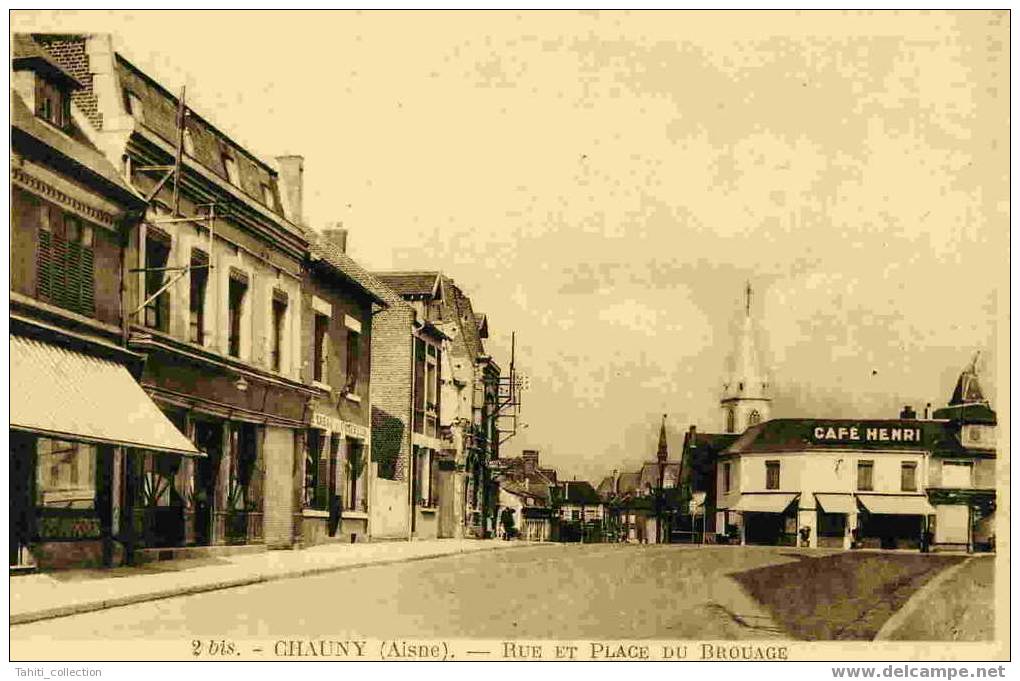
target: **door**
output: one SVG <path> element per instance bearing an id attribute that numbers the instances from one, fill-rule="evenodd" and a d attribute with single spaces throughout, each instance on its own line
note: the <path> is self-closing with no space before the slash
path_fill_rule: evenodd
<path id="1" fill-rule="evenodd" d="M 9 544 L 10 552 L 9 565 L 14 566 L 22 564 L 25 553 L 35 533 L 35 494 L 36 466 L 35 437 L 13 430 L 10 433 L 9 506 L 10 511 L 9 520 Z"/>
<path id="2" fill-rule="evenodd" d="M 215 504 L 216 490 L 223 448 L 223 426 L 219 423 L 196 421 L 195 426 L 195 438 L 197 447 L 206 453 L 206 457 L 195 460 L 195 545 L 208 545 L 212 542 L 213 526 L 213 512 Z"/>

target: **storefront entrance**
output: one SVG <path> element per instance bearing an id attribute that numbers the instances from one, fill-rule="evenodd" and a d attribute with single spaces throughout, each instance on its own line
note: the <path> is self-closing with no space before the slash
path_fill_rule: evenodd
<path id="1" fill-rule="evenodd" d="M 194 544 L 201 546 L 211 545 L 213 537 L 214 509 L 217 485 L 223 450 L 223 426 L 222 422 L 195 421 L 195 441 L 198 448 L 206 453 L 206 457 L 196 461 L 194 485 Z"/>
<path id="2" fill-rule="evenodd" d="M 795 531 L 796 518 L 777 513 L 744 512 L 743 516 L 744 528 L 744 540 L 746 544 L 791 546 L 796 544 Z"/>
<path id="3" fill-rule="evenodd" d="M 920 548 L 924 526 L 924 516 L 918 515 L 870 514 L 861 514 L 859 522 L 859 543 L 862 548 L 905 549 L 911 549 L 916 550 Z"/>

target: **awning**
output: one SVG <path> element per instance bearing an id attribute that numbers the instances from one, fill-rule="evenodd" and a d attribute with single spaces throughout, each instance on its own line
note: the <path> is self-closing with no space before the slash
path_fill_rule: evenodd
<path id="1" fill-rule="evenodd" d="M 873 514 L 906 515 L 928 515 L 936 513 L 924 495 L 892 495 L 858 494 L 857 497 L 867 510 Z"/>
<path id="2" fill-rule="evenodd" d="M 739 500 L 730 510 L 744 512 L 783 513 L 796 499 L 799 495 L 795 493 L 764 493 L 762 494 L 742 494 Z"/>
<path id="3" fill-rule="evenodd" d="M 123 366 L 112 361 L 84 354 L 24 337 L 10 336 L 11 393 L 10 408 L 10 427 L 54 438 L 136 448 L 192 456 L 203 456 L 189 439 L 181 433 L 153 402 Z"/>
<path id="4" fill-rule="evenodd" d="M 852 514 L 857 513 L 857 506 L 852 494 L 832 494 L 816 493 L 815 498 L 822 511 L 829 514 Z"/>

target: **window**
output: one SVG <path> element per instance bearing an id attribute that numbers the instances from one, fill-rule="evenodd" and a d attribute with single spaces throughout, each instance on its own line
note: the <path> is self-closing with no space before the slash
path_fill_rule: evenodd
<path id="1" fill-rule="evenodd" d="M 261 481 L 262 477 L 258 467 L 257 431 L 255 424 L 245 423 L 235 423 L 231 426 L 229 443 L 230 451 L 230 474 L 227 492 L 227 509 L 237 511 L 260 511 L 262 507 L 261 501 L 262 493 Z"/>
<path id="2" fill-rule="evenodd" d="M 287 294 L 274 288 L 272 303 L 272 325 L 270 341 L 271 345 L 270 352 L 271 367 L 273 371 L 281 372 L 282 364 L 282 354 L 283 338 L 288 301 Z"/>
<path id="3" fill-rule="evenodd" d="M 266 183 L 261 183 L 261 187 L 262 197 L 265 205 L 271 209 L 275 209 L 275 204 L 274 195 L 271 186 Z"/>
<path id="4" fill-rule="evenodd" d="M 239 186 L 239 178 L 237 162 L 233 157 L 226 153 L 223 153 L 222 158 L 227 178 L 232 185 Z"/>
<path id="5" fill-rule="evenodd" d="M 731 470 L 732 464 L 727 462 L 723 464 L 722 468 L 723 490 L 725 494 L 731 491 Z"/>
<path id="6" fill-rule="evenodd" d="M 37 76 L 35 93 L 36 105 L 36 115 L 40 118 L 59 128 L 66 128 L 70 121 L 70 100 L 67 94 L 52 82 L 40 76 Z"/>
<path id="7" fill-rule="evenodd" d="M 571 520 L 574 521 L 579 521 L 580 519 L 580 512 L 578 509 L 575 509 L 571 510 Z"/>
<path id="8" fill-rule="evenodd" d="M 315 314 L 314 320 L 313 377 L 313 381 L 325 382 L 327 374 L 327 352 L 329 317 L 322 314 Z"/>
<path id="9" fill-rule="evenodd" d="M 304 508 L 318 510 L 328 510 L 327 488 L 328 474 L 328 458 L 325 451 L 325 438 L 322 432 L 311 428 L 308 432 L 304 470 L 303 503 Z"/>
<path id="10" fill-rule="evenodd" d="M 748 417 L 748 425 L 751 426 L 758 425 L 761 421 L 761 417 L 760 413 L 756 410 L 752 410 Z"/>
<path id="11" fill-rule="evenodd" d="M 45 438 L 38 438 L 37 446 L 35 498 L 36 506 L 69 509 L 93 509 L 95 502 L 95 478 L 96 450 L 94 446 Z"/>
<path id="12" fill-rule="evenodd" d="M 426 381 L 426 345 L 423 339 L 415 337 L 414 344 L 413 381 L 414 412 L 413 427 L 414 432 L 423 433 L 424 427 L 427 396 Z"/>
<path id="13" fill-rule="evenodd" d="M 124 97 L 125 108 L 128 114 L 134 118 L 138 123 L 144 123 L 144 109 L 140 98 L 133 92 L 126 90 Z"/>
<path id="14" fill-rule="evenodd" d="M 427 349 L 425 382 L 426 386 L 426 411 L 434 414 L 436 410 L 437 392 L 438 385 L 437 380 L 438 369 L 437 362 L 437 350 L 435 346 L 429 345 Z"/>
<path id="15" fill-rule="evenodd" d="M 345 505 L 348 510 L 365 510 L 363 502 L 362 477 L 366 464 L 363 452 L 363 445 L 361 441 L 351 438 L 347 438 L 347 467 L 347 485 Z"/>
<path id="16" fill-rule="evenodd" d="M 191 131 L 186 128 L 183 133 L 183 147 L 184 153 L 191 157 L 195 157 L 195 151 L 194 140 Z"/>
<path id="17" fill-rule="evenodd" d="M 205 252 L 198 249 L 192 249 L 191 262 L 189 296 L 189 341 L 200 345 L 204 344 L 205 312 L 205 298 L 207 289 L 209 269 L 209 263 L 208 256 Z"/>
<path id="18" fill-rule="evenodd" d="M 732 408 L 727 410 L 726 419 L 726 432 L 731 433 L 735 432 L 735 412 Z"/>
<path id="19" fill-rule="evenodd" d="M 345 388 L 344 392 L 350 394 L 357 394 L 360 371 L 361 354 L 360 349 L 360 332 L 347 328 L 347 337 L 346 372 Z"/>
<path id="20" fill-rule="evenodd" d="M 147 327 L 166 332 L 169 326 L 169 291 L 165 290 L 161 291 L 165 283 L 166 268 L 168 264 L 171 247 L 170 236 L 151 226 L 146 230 L 145 251 L 145 292 L 146 302 L 144 310 L 144 323 Z"/>
<path id="21" fill-rule="evenodd" d="M 901 491 L 917 491 L 917 464 L 913 462 L 903 462 L 901 465 Z"/>
<path id="22" fill-rule="evenodd" d="M 39 225 L 37 255 L 37 297 L 41 300 L 75 312 L 89 316 L 94 315 L 94 236 L 92 227 L 76 216 L 65 212 L 53 204 L 40 202 L 38 206 Z"/>
<path id="23" fill-rule="evenodd" d="M 244 302 L 247 291 L 247 276 L 235 270 L 231 270 L 228 288 L 228 355 L 240 358 L 241 350 L 242 321 Z"/>
<path id="24" fill-rule="evenodd" d="M 859 461 L 857 468 L 857 489 L 865 491 L 873 490 L 873 461 Z"/>
<path id="25" fill-rule="evenodd" d="M 780 489 L 780 461 L 766 461 L 766 489 L 772 490 L 776 490 Z"/>

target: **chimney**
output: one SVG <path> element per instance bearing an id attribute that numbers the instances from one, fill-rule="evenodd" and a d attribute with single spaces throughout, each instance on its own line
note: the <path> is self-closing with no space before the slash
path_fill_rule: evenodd
<path id="1" fill-rule="evenodd" d="M 612 490 L 614 494 L 619 494 L 619 473 L 617 469 L 614 469 L 612 474 L 613 484 Z"/>
<path id="2" fill-rule="evenodd" d="M 909 405 L 905 405 L 898 418 L 908 420 L 916 419 L 917 415 L 915 410 Z M 926 417 L 927 419 L 927 412 Z"/>
<path id="3" fill-rule="evenodd" d="M 927 403 L 926 404 L 924 411 L 924 419 L 928 421 L 931 417 L 931 402 Z"/>
<path id="4" fill-rule="evenodd" d="M 281 185 L 288 219 L 299 226 L 304 226 L 305 222 L 303 212 L 303 157 L 299 155 L 278 156 L 276 160 L 280 170 L 279 175 L 279 181 Z"/>
<path id="5" fill-rule="evenodd" d="M 522 457 L 525 476 L 531 476 L 538 472 L 539 452 L 538 450 L 522 450 Z"/>
<path id="6" fill-rule="evenodd" d="M 344 253 L 346 253 L 348 230 L 344 228 L 342 221 L 330 224 L 326 229 L 322 230 L 322 234 L 326 241 L 330 243 Z"/>

